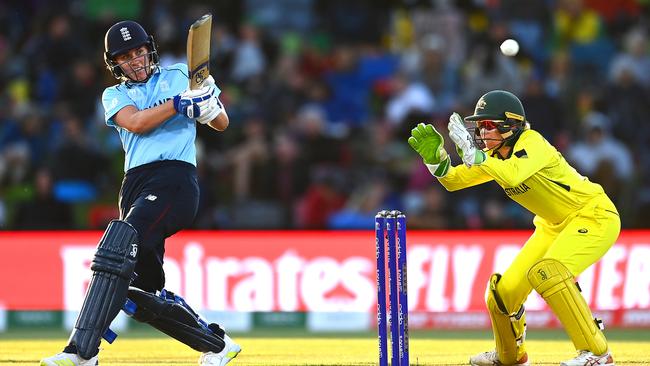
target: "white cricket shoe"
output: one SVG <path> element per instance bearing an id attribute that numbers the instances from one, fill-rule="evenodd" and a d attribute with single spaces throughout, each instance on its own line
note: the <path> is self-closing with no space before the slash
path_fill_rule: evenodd
<path id="1" fill-rule="evenodd" d="M 228 335 L 224 335 L 224 339 L 225 345 L 224 349 L 218 353 L 210 352 L 206 352 L 201 355 L 198 362 L 202 366 L 223 366 L 230 362 L 234 358 L 241 352 L 241 347 L 231 339 Z"/>
<path id="2" fill-rule="evenodd" d="M 560 366 L 596 366 L 600 365 L 607 366 L 614 366 L 615 364 L 611 355 L 609 351 L 602 355 L 598 356 L 589 351 L 584 350 L 579 352 L 578 356 L 573 359 L 561 362 Z"/>
<path id="3" fill-rule="evenodd" d="M 78 355 L 73 353 L 68 353 L 62 352 L 50 357 L 45 358 L 40 361 L 40 366 L 98 366 L 98 354 L 88 360 L 82 358 Z"/>
<path id="4" fill-rule="evenodd" d="M 497 350 L 492 350 L 494 351 L 485 352 L 478 354 L 474 356 L 470 357 L 470 365 L 475 366 L 507 366 L 499 362 Z M 528 357 L 526 353 L 517 363 L 511 366 L 529 366 Z"/>

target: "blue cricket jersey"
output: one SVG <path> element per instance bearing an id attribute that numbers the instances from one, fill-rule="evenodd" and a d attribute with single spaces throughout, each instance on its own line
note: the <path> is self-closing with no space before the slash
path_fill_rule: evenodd
<path id="1" fill-rule="evenodd" d="M 138 110 L 142 110 L 160 105 L 186 90 L 189 85 L 187 64 L 178 63 L 170 66 L 158 68 L 146 83 L 122 83 L 105 89 L 102 96 L 102 101 L 105 112 L 106 124 L 115 128 L 119 134 L 125 154 L 125 171 L 138 166 L 156 161 L 169 160 L 185 161 L 196 166 L 196 150 L 195 146 L 196 126 L 195 121 L 179 114 L 173 116 L 152 130 L 144 134 L 135 134 L 117 125 L 114 120 L 116 113 L 126 106 L 131 105 L 135 106 Z M 220 90 L 216 87 L 216 95 L 220 95 Z"/>

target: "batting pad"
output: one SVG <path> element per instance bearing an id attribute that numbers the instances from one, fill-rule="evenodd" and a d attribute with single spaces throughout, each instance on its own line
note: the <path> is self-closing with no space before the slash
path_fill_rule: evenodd
<path id="1" fill-rule="evenodd" d="M 93 274 L 80 312 L 70 338 L 69 343 L 76 346 L 80 356 L 85 359 L 90 359 L 97 354 L 101 337 L 122 308 L 127 297 L 128 287 L 132 279 L 137 259 L 138 239 L 138 233 L 129 223 L 119 220 L 113 220 L 109 224 L 97 248 L 91 267 Z"/>
<path id="2" fill-rule="evenodd" d="M 137 308 L 131 316 L 137 321 L 147 323 L 164 333 L 200 352 L 213 352 L 217 353 L 224 349 L 224 331 L 215 323 L 208 324 L 187 304 L 183 298 L 169 291 L 162 290 L 159 296 L 131 286 L 128 291 L 128 298 L 136 304 Z"/>
<path id="3" fill-rule="evenodd" d="M 497 283 L 500 278 L 500 274 L 493 274 L 490 278 L 486 294 L 486 304 L 489 311 L 493 331 L 499 360 L 503 365 L 509 365 L 516 364 L 526 353 L 524 342 L 526 329 L 524 309 L 522 305 L 517 312 L 511 313 L 506 309 L 498 294 L 496 287 Z"/>
<path id="4" fill-rule="evenodd" d="M 568 335 L 574 344 L 576 350 L 587 350 L 597 355 L 605 354 L 608 348 L 606 339 L 595 321 L 585 300 L 581 295 L 574 278 L 566 266 L 554 259 L 546 258 L 536 263 L 529 271 L 527 276 L 530 284 L 544 299 L 563 325 Z"/>

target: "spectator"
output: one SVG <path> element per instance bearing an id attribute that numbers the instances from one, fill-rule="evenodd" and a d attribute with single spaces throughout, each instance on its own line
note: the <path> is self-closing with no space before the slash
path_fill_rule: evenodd
<path id="1" fill-rule="evenodd" d="M 272 196 L 270 198 L 276 198 L 282 206 L 284 227 L 291 227 L 296 220 L 293 216 L 293 203 L 297 201 L 305 192 L 309 183 L 309 163 L 303 154 L 300 146 L 296 140 L 289 134 L 283 131 L 279 131 L 276 135 L 273 142 L 273 153 L 268 164 L 271 178 L 266 182 L 269 184 Z"/>
<path id="2" fill-rule="evenodd" d="M 602 20 L 597 12 L 585 6 L 582 0 L 560 0 L 553 16 L 556 47 L 560 49 L 568 49 L 571 54 L 574 63 L 581 66 L 577 71 L 586 77 L 592 76 L 595 71 L 599 76 L 604 76 L 613 51 L 612 45 L 603 29 Z"/>
<path id="3" fill-rule="evenodd" d="M 385 182 L 377 180 L 359 186 L 350 196 L 347 201 L 345 206 L 340 210 L 333 212 L 329 219 L 328 228 L 333 229 L 372 229 L 374 224 L 374 218 L 377 212 L 383 209 L 385 202 L 388 190 Z"/>
<path id="4" fill-rule="evenodd" d="M 265 192 L 268 187 L 268 181 L 260 178 L 264 176 L 270 155 L 270 147 L 267 141 L 264 123 L 260 118 L 253 116 L 244 122 L 244 141 L 226 152 L 226 158 L 230 164 L 228 169 L 233 169 L 234 174 L 233 189 L 236 200 L 243 201 L 251 199 L 258 199 L 268 196 Z"/>
<path id="5" fill-rule="evenodd" d="M 500 3 L 500 8 L 508 22 L 514 39 L 518 40 L 522 49 L 521 51 L 529 54 L 536 63 L 541 63 L 545 61 L 548 50 L 540 45 L 546 44 L 547 33 L 545 29 L 545 24 L 549 24 L 551 17 L 550 10 L 545 0 L 528 0 L 525 6 L 519 6 L 516 0 L 505 0 Z"/>
<path id="6" fill-rule="evenodd" d="M 267 62 L 260 43 L 258 30 L 252 23 L 246 23 L 241 26 L 240 31 L 241 39 L 234 51 L 233 68 L 231 72 L 231 76 L 235 81 L 242 82 L 247 81 L 252 78 L 261 76 L 266 68 Z"/>
<path id="7" fill-rule="evenodd" d="M 528 80 L 522 99 L 522 103 L 526 106 L 526 118 L 534 126 L 535 130 L 541 133 L 544 137 L 550 141 L 554 140 L 557 134 L 561 133 L 565 125 L 563 110 L 559 100 L 545 93 L 543 88 L 541 75 L 532 75 Z"/>
<path id="8" fill-rule="evenodd" d="M 90 62 L 88 58 L 79 58 L 73 62 L 71 76 L 64 78 L 61 82 L 61 98 L 66 101 L 71 113 L 79 117 L 84 125 L 88 125 L 88 122 L 95 111 L 97 95 L 101 94 L 101 86 L 95 65 Z"/>
<path id="9" fill-rule="evenodd" d="M 452 207 L 448 202 L 446 193 L 441 190 L 439 186 L 432 184 L 421 191 L 412 191 L 407 196 L 406 212 L 408 212 L 408 222 L 409 228 L 416 229 L 434 229 L 441 230 L 448 229 L 454 226 L 454 215 Z"/>
<path id="10" fill-rule="evenodd" d="M 500 41 L 508 37 L 507 29 L 503 25 L 495 24 L 490 27 L 488 33 L 480 35 L 479 39 L 471 46 L 469 58 L 464 67 L 464 73 L 462 83 L 464 87 L 462 98 L 466 104 L 473 104 L 476 99 L 486 91 L 496 89 L 506 89 L 516 94 L 520 94 L 524 85 L 520 74 L 519 76 L 517 67 L 512 58 L 507 57 L 500 53 L 499 48 Z"/>
<path id="11" fill-rule="evenodd" d="M 302 229 L 325 229 L 332 215 L 339 210 L 344 207 L 346 201 L 344 196 L 341 192 L 341 186 L 340 177 L 337 172 L 326 169 L 322 169 L 316 172 L 312 183 L 307 190 L 304 196 L 299 199 L 296 209 L 295 217 L 297 221 L 296 226 Z"/>
<path id="12" fill-rule="evenodd" d="M 327 123 L 325 114 L 323 110 L 317 106 L 313 105 L 306 105 L 301 108 L 296 117 L 295 128 L 299 141 L 303 148 L 303 153 L 306 159 L 316 166 L 329 165 L 336 165 L 344 162 L 344 152 L 340 142 L 327 134 Z"/>
<path id="13" fill-rule="evenodd" d="M 629 142 L 634 147 L 640 147 L 646 145 L 646 137 L 650 132 L 650 125 L 645 121 L 650 111 L 650 107 L 647 102 L 650 98 L 650 89 L 644 88 L 641 81 L 635 71 L 634 63 L 629 59 L 625 62 L 622 58 L 616 68 L 612 73 L 613 80 L 607 86 L 605 97 L 607 101 L 607 112 L 613 121 L 613 132 L 616 136 Z"/>
<path id="14" fill-rule="evenodd" d="M 424 83 L 410 81 L 404 74 L 398 74 L 392 80 L 392 96 L 387 103 L 386 114 L 388 121 L 392 124 L 399 125 L 405 122 L 404 119 L 409 113 L 418 112 L 425 114 L 429 114 L 433 113 L 435 105 L 435 100 L 431 92 Z"/>
<path id="15" fill-rule="evenodd" d="M 64 117 L 63 139 L 60 145 L 53 151 L 50 164 L 55 179 L 55 194 L 60 199 L 68 202 L 89 201 L 97 198 L 97 192 L 106 176 L 105 169 L 107 162 L 105 156 L 92 145 L 82 126 L 82 122 L 76 117 L 72 115 Z"/>
<path id="16" fill-rule="evenodd" d="M 310 93 L 308 92 L 319 86 L 315 82 L 311 82 L 300 72 L 296 70 L 299 68 L 298 60 L 294 57 L 289 55 L 282 55 L 275 66 L 272 75 L 269 79 L 262 97 L 259 101 L 259 105 L 261 112 L 271 127 L 280 127 L 288 121 L 299 107 L 307 102 L 308 96 L 310 102 L 321 105 L 325 97 L 324 93 L 320 94 Z"/>
<path id="17" fill-rule="evenodd" d="M 568 53 L 563 51 L 557 51 L 552 54 L 547 67 L 548 69 L 546 77 L 541 81 L 544 85 L 544 94 L 556 100 L 560 103 L 561 107 L 565 114 L 565 119 L 573 119 L 572 112 L 575 108 L 576 98 L 579 89 L 580 81 L 573 72 L 573 66 L 571 63 L 571 59 Z"/>
<path id="18" fill-rule="evenodd" d="M 327 107 L 328 119 L 336 123 L 344 123 L 353 126 L 361 126 L 368 117 L 369 111 L 368 102 L 369 90 L 371 85 L 369 80 L 364 77 L 359 66 L 359 61 L 358 50 L 348 45 L 342 45 L 333 50 L 333 68 L 324 74 L 324 79 L 327 86 L 331 92 Z"/>
<path id="19" fill-rule="evenodd" d="M 449 57 L 445 54 L 446 44 L 445 40 L 437 34 L 427 34 L 421 38 L 419 51 L 417 57 L 416 63 L 411 75 L 417 79 L 422 81 L 432 93 L 436 102 L 435 109 L 438 115 L 445 114 L 452 109 L 457 102 L 456 100 L 459 87 L 457 64 L 450 62 Z"/>
<path id="20" fill-rule="evenodd" d="M 71 207 L 54 199 L 52 192 L 52 178 L 50 172 L 46 170 L 41 170 L 36 174 L 35 181 L 35 194 L 32 200 L 21 202 L 16 209 L 12 227 L 21 230 L 37 230 L 70 229 L 75 228 Z"/>
<path id="21" fill-rule="evenodd" d="M 25 105 L 15 112 L 16 120 L 12 119 L 5 121 L 5 129 L 4 136 L 0 136 L 0 182 L 3 178 L 3 172 L 6 179 L 13 183 L 23 183 L 23 181 L 35 167 L 40 166 L 50 146 L 51 138 L 48 134 L 48 129 L 42 115 L 41 111 L 33 106 Z"/>
<path id="22" fill-rule="evenodd" d="M 584 124 L 585 137 L 583 141 L 579 141 L 569 148 L 567 158 L 577 169 L 581 173 L 592 177 L 594 181 L 601 184 L 607 193 L 616 202 L 623 190 L 633 177 L 633 161 L 629 150 L 622 143 L 610 135 L 610 123 L 605 115 L 593 111 L 586 118 Z"/>
<path id="23" fill-rule="evenodd" d="M 632 78 L 638 82 L 642 86 L 646 89 L 650 89 L 650 55 L 648 52 L 648 38 L 647 34 L 641 27 L 632 29 L 629 33 L 625 35 L 624 41 L 624 48 L 623 52 L 617 54 L 611 64 L 609 72 L 609 78 L 611 82 L 616 82 L 621 78 L 621 74 L 628 72 L 632 74 Z"/>

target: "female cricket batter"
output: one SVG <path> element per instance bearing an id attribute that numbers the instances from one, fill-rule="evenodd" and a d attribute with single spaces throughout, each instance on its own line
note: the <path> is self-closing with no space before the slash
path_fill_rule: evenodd
<path id="1" fill-rule="evenodd" d="M 601 322 L 593 317 L 574 278 L 602 257 L 614 243 L 620 233 L 620 220 L 616 208 L 598 184 L 591 182 L 569 165 L 558 151 L 536 131 L 532 130 L 526 120 L 523 106 L 516 96 L 506 91 L 495 90 L 487 93 L 478 100 L 473 115 L 465 118 L 465 122 L 472 125 L 470 133 L 457 113 L 451 115 L 448 126 L 449 135 L 455 144 L 464 164 L 453 167 L 443 145 L 443 137 L 429 124 L 420 124 L 413 130 L 408 142 L 421 156 L 432 174 L 451 192 L 495 180 L 509 197 L 536 215 L 533 222 L 535 230 L 504 274 L 495 273 L 490 278 L 486 294 L 486 303 L 490 316 L 496 344 L 496 350 L 470 357 L 470 364 L 478 366 L 497 365 L 529 365 L 525 342 L 525 314 L 523 303 L 533 288 L 539 293 L 559 319 L 578 352 L 576 358 L 560 363 L 565 366 L 615 365 L 601 328 Z"/>
<path id="2" fill-rule="evenodd" d="M 93 274 L 78 319 L 63 353 L 41 360 L 41 365 L 97 366 L 100 337 L 110 338 L 115 335 L 107 328 L 122 308 L 136 320 L 147 323 L 174 338 L 201 352 L 200 365 L 225 365 L 241 351 L 240 346 L 233 342 L 217 324 L 209 324 L 191 309 L 181 297 L 163 289 L 165 281 L 163 262 L 165 239 L 191 224 L 197 212 L 199 190 L 197 181 L 195 144 L 196 130 L 195 121 L 219 131 L 225 130 L 230 121 L 218 97 L 220 91 L 209 76 L 199 90 L 189 90 L 188 67 L 184 63 L 160 68 L 159 58 L 153 38 L 135 21 L 122 21 L 112 26 L 105 35 L 105 61 L 108 69 L 121 83 L 106 89 L 102 95 L 106 124 L 117 129 L 125 151 L 125 174 L 119 197 L 120 219 L 110 222 L 98 246 L 91 267 Z"/>

